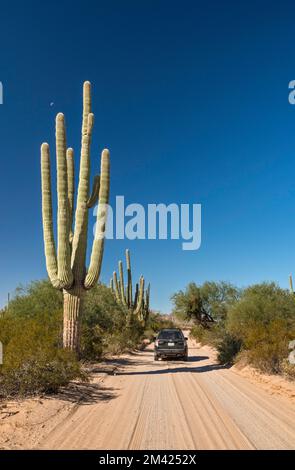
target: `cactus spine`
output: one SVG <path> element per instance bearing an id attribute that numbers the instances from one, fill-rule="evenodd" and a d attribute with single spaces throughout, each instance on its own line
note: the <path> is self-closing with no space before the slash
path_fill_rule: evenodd
<path id="1" fill-rule="evenodd" d="M 83 88 L 83 109 L 80 169 L 75 219 L 74 218 L 74 195 L 75 191 L 74 182 L 74 158 L 73 149 L 66 147 L 65 116 L 60 112 L 56 118 L 56 143 L 58 208 L 57 215 L 57 235 L 58 241 L 56 253 L 53 226 L 50 159 L 48 143 L 43 143 L 41 147 L 42 210 L 44 245 L 47 271 L 51 282 L 54 287 L 63 291 L 64 303 L 63 347 L 79 352 L 79 340 L 80 320 L 85 292 L 95 286 L 99 278 L 102 263 L 104 244 L 104 235 L 109 195 L 110 173 L 110 159 L 108 149 L 103 150 L 101 157 L 101 174 L 94 178 L 93 188 L 90 196 L 90 148 L 94 117 L 91 111 L 91 86 L 89 82 L 85 82 Z M 98 200 L 99 204 L 97 214 L 96 233 L 93 241 L 90 265 L 86 271 L 86 258 L 88 223 L 88 210 L 95 205 Z"/>
<path id="2" fill-rule="evenodd" d="M 131 321 L 133 315 L 137 316 L 144 325 L 148 318 L 149 312 L 150 290 L 150 284 L 145 292 L 145 281 L 143 276 L 140 277 L 139 284 L 136 284 L 134 299 L 133 296 L 132 277 L 130 253 L 127 249 L 125 253 L 126 257 L 127 277 L 127 283 L 126 287 L 124 281 L 123 264 L 120 260 L 118 264 L 119 276 L 119 281 L 115 270 L 113 273 L 113 277 L 110 281 L 110 287 L 113 292 L 118 303 L 119 303 L 128 309 L 127 324 Z"/>

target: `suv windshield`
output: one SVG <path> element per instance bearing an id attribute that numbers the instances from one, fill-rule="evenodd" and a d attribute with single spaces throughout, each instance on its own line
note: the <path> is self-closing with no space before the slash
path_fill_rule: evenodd
<path id="1" fill-rule="evenodd" d="M 169 339 L 176 340 L 183 339 L 182 333 L 180 331 L 172 330 L 171 331 L 167 330 L 159 333 L 158 339 L 164 339 L 162 340 Z"/>

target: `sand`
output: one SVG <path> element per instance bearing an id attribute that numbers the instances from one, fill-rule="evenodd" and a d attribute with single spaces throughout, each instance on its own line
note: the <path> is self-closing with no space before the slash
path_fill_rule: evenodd
<path id="1" fill-rule="evenodd" d="M 124 355 L 93 368 L 92 381 L 88 385 L 72 384 L 56 396 L 28 399 L 6 403 L 6 407 L 0 409 L 0 449 L 197 449 L 295 449 L 295 385 L 280 377 L 262 375 L 248 367 L 225 368 L 216 364 L 215 351 L 207 346 L 202 347 L 189 339 L 189 361 L 154 361 L 152 344 L 143 351 Z"/>

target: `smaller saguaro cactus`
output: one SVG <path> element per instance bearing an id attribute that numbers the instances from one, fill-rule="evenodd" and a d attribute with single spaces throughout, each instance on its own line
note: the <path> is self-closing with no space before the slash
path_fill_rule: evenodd
<path id="1" fill-rule="evenodd" d="M 128 311 L 128 315 L 127 322 L 129 322 L 133 316 L 137 316 L 142 323 L 145 324 L 149 316 L 150 294 L 150 283 L 145 291 L 145 281 L 143 276 L 140 276 L 139 283 L 136 283 L 134 297 L 133 295 L 132 276 L 130 254 L 128 248 L 125 253 L 126 257 L 127 277 L 127 284 L 125 285 L 124 279 L 123 264 L 120 260 L 118 264 L 119 280 L 116 271 L 113 272 L 113 277 L 110 281 L 110 287 L 118 303 L 124 306 Z"/>
<path id="2" fill-rule="evenodd" d="M 289 276 L 289 281 L 290 291 L 293 295 L 294 293 L 293 284 L 292 275 Z"/>

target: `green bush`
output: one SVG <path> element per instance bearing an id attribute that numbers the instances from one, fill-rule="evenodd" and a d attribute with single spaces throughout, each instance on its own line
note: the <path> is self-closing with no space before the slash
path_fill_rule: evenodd
<path id="1" fill-rule="evenodd" d="M 3 311 L 0 320 L 0 339 L 4 346 L 4 363 L 0 368 L 0 395 L 28 394 L 55 391 L 61 386 L 65 385 L 72 379 L 87 379 L 81 371 L 80 364 L 72 352 L 62 350 L 62 294 L 53 288 L 49 281 L 32 282 L 28 287 L 18 288 L 15 296 L 10 303 L 8 310 Z M 98 285 L 86 294 L 81 329 L 81 360 L 98 360 L 107 353 L 116 354 L 137 346 L 143 336 L 143 327 L 135 317 L 127 328 L 127 311 L 121 306 L 117 304 L 110 289 L 103 285 Z"/>
<path id="2" fill-rule="evenodd" d="M 11 301 L 9 305 L 9 314 L 17 317 L 34 318 L 43 317 L 44 312 L 49 313 L 62 310 L 63 301 L 61 292 L 53 288 L 51 284 L 48 280 L 42 280 L 38 281 L 33 281 L 27 287 L 21 286 L 16 289 L 14 298 Z"/>
<path id="3" fill-rule="evenodd" d="M 288 360 L 289 359 L 284 359 L 281 364 L 281 368 L 284 375 L 286 375 L 288 379 L 295 380 L 295 365 L 290 363 Z"/>
<path id="4" fill-rule="evenodd" d="M 50 315 L 43 314 L 47 321 L 42 321 L 41 317 L 35 318 L 15 317 L 8 315 L 0 320 L 0 337 L 3 344 L 4 358 L 3 363 L 0 367 L 0 396 L 21 395 L 44 392 L 56 392 L 60 386 L 66 385 L 71 379 L 85 379 L 85 375 L 81 371 L 79 362 L 71 352 L 62 350 L 59 346 L 60 338 L 60 312 L 54 312 Z"/>
<path id="5" fill-rule="evenodd" d="M 295 303 L 294 296 L 287 291 L 280 288 L 273 283 L 263 283 L 263 284 L 251 286 L 245 290 L 239 302 L 232 306 L 229 311 L 226 326 L 228 332 L 241 341 L 243 347 L 247 352 L 247 356 L 252 364 L 258 367 L 263 371 L 275 373 L 281 372 L 281 368 L 282 361 L 288 356 L 288 342 L 295 337 Z"/>
<path id="6" fill-rule="evenodd" d="M 197 324 L 198 325 L 194 325 L 191 329 L 190 335 L 198 342 L 202 344 L 207 343 L 209 342 L 205 339 L 207 330 L 201 325 Z"/>
<path id="7" fill-rule="evenodd" d="M 203 345 L 208 344 L 216 349 L 218 353 L 217 359 L 220 364 L 232 364 L 237 354 L 241 348 L 241 341 L 227 332 L 225 328 L 223 323 L 217 323 L 208 328 L 204 328 L 200 325 L 196 325 L 192 328 L 191 332 L 191 336 Z"/>
<path id="8" fill-rule="evenodd" d="M 217 353 L 218 351 L 217 359 L 220 364 L 228 365 L 233 363 L 236 356 L 239 352 L 242 344 L 240 340 L 228 333 L 225 333 L 222 339 L 217 345 Z"/>
<path id="9" fill-rule="evenodd" d="M 174 323 L 170 316 L 166 315 L 163 315 L 158 312 L 150 312 L 147 323 L 145 327 L 144 336 L 148 339 L 152 341 L 154 337 L 159 331 L 160 329 L 167 328 L 171 328 L 175 327 Z"/>
<path id="10" fill-rule="evenodd" d="M 131 324 L 127 327 L 127 319 L 128 311 L 122 306 L 118 305 L 111 290 L 104 285 L 100 284 L 88 292 L 85 300 L 84 315 L 82 320 L 81 343 L 81 358 L 89 360 L 97 360 L 102 356 L 106 354 L 118 354 L 126 350 L 136 347 L 143 334 L 143 328 L 139 321 L 133 317 Z"/>
<path id="11" fill-rule="evenodd" d="M 33 356 L 24 358 L 22 362 L 15 367 L 13 361 L 7 366 L 3 366 L 3 370 L 0 373 L 0 396 L 4 397 L 16 395 L 25 395 L 41 393 L 56 393 L 60 387 L 68 384 L 71 380 L 76 379 L 87 380 L 86 375 L 81 371 L 80 366 L 73 355 L 66 351 L 62 350 L 56 350 L 49 353 L 38 353 Z"/>
<path id="12" fill-rule="evenodd" d="M 130 327 L 124 327 L 122 331 L 115 332 L 107 337 L 108 344 L 106 348 L 107 353 L 116 355 L 125 352 L 123 351 L 131 350 L 137 347 L 141 341 L 143 337 L 143 327 L 138 323 L 137 325 L 133 323 Z"/>
<path id="13" fill-rule="evenodd" d="M 263 371 L 277 373 L 288 370 L 291 376 L 294 368 L 287 366 L 285 359 L 288 355 L 288 342 L 295 337 L 295 298 L 289 292 L 280 288 L 273 283 L 264 283 L 252 286 L 242 292 L 225 283 L 206 283 L 198 288 L 198 294 L 202 299 L 202 306 L 217 320 L 207 328 L 197 324 L 193 326 L 191 333 L 194 338 L 203 344 L 210 344 L 217 349 L 219 362 L 223 364 L 229 364 L 233 362 L 237 354 L 241 350 L 245 351 L 248 361 Z M 186 294 L 182 293 L 178 300 L 182 300 L 180 306 L 185 306 Z M 191 295 L 197 290 L 191 287 L 187 292 Z"/>

